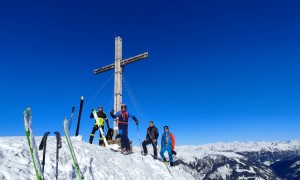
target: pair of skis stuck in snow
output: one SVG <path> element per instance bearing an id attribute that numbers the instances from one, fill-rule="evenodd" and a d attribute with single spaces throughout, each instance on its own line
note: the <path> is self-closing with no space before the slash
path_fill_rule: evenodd
<path id="1" fill-rule="evenodd" d="M 46 150 L 47 138 L 50 133 L 51 132 L 46 132 L 43 137 L 39 147 L 39 150 L 43 150 L 43 156 L 42 163 L 40 163 L 40 159 L 39 159 L 37 147 L 35 141 L 34 134 L 32 128 L 32 113 L 31 108 L 28 107 L 24 112 L 23 114 L 24 120 L 24 125 L 30 153 L 33 163 L 36 175 L 38 180 L 44 180 L 44 174 L 43 176 L 44 171 L 45 159 Z M 79 167 L 74 151 L 69 135 L 69 128 L 68 121 L 65 117 L 64 122 L 64 130 L 68 146 L 69 149 L 71 154 L 72 160 L 78 179 L 81 180 L 83 179 L 83 175 L 80 171 Z M 55 133 L 57 141 L 56 152 L 56 180 L 58 177 L 58 172 L 59 150 L 62 146 L 61 137 L 60 133 L 56 131 Z M 72 115 L 74 111 L 74 107 L 72 110 Z"/>
<path id="2" fill-rule="evenodd" d="M 26 137 L 28 142 L 30 154 L 31 157 L 33 162 L 36 175 L 38 180 L 43 180 L 44 178 L 44 174 L 43 176 L 44 171 L 45 161 L 46 152 L 47 138 L 50 133 L 51 132 L 46 132 L 43 137 L 39 147 L 39 150 L 43 150 L 43 156 L 42 163 L 40 163 L 40 161 L 35 141 L 34 134 L 32 130 L 32 115 L 31 108 L 28 107 L 24 112 L 23 114 L 25 131 L 26 133 Z M 59 149 L 62 147 L 61 136 L 59 132 L 55 131 L 56 139 L 57 143 L 56 150 L 56 180 L 58 177 L 58 164 L 59 158 L 58 160 Z"/>
<path id="3" fill-rule="evenodd" d="M 26 137 L 28 142 L 31 159 L 32 159 L 36 175 L 38 180 L 44 180 L 44 174 L 45 158 L 46 152 L 47 138 L 50 133 L 51 132 L 46 132 L 43 137 L 39 147 L 39 150 L 43 150 L 43 156 L 42 163 L 40 163 L 40 158 L 39 160 L 38 152 L 35 141 L 34 134 L 32 128 L 32 112 L 30 107 L 28 107 L 24 112 L 23 114 L 25 131 L 26 133 Z M 72 109 L 70 120 L 69 124 L 66 118 L 65 118 L 63 123 L 64 131 L 69 149 L 72 157 L 72 161 L 75 168 L 78 179 L 83 179 L 83 175 L 80 171 L 76 157 L 73 148 L 69 135 L 69 131 L 71 126 L 73 115 L 75 110 L 75 106 L 73 106 Z M 59 150 L 62 146 L 61 137 L 60 133 L 57 131 L 53 132 L 55 133 L 57 141 L 56 152 L 56 180 L 58 177 L 58 168 L 59 154 Z M 83 96 L 81 97 L 80 106 L 80 112 L 79 112 L 81 115 L 83 103 Z M 79 127 L 79 123 L 78 123 L 76 131 L 76 133 L 78 133 Z M 80 118 L 78 121 L 80 122 Z"/>
<path id="4" fill-rule="evenodd" d="M 46 132 L 43 137 L 41 142 L 39 146 L 39 150 L 43 150 L 42 168 L 42 173 L 44 173 L 45 160 L 46 152 L 47 138 L 50 133 L 51 132 Z M 56 144 L 56 180 L 58 177 L 58 169 L 59 153 L 59 149 L 62 148 L 61 136 L 59 132 L 57 131 L 54 132 L 54 133 L 56 136 L 57 143 Z"/>
<path id="5" fill-rule="evenodd" d="M 39 147 L 39 150 L 43 150 L 43 156 L 42 163 L 41 163 L 38 155 L 38 151 L 36 145 L 34 135 L 32 128 L 32 112 L 30 107 L 29 107 L 23 112 L 24 124 L 25 130 L 30 152 L 31 158 L 33 162 L 36 176 L 38 180 L 43 180 L 44 178 L 44 172 L 45 160 L 46 152 L 47 138 L 50 133 L 51 132 L 46 132 L 43 137 Z M 72 122 L 72 118 L 75 110 L 75 108 L 73 105 L 71 115 L 70 122 L 65 118 L 63 123 L 64 131 L 66 138 L 67 144 L 71 154 L 72 160 L 76 173 L 78 179 L 80 180 L 84 179 L 84 178 L 80 170 L 76 156 L 74 150 L 69 134 L 70 127 Z M 56 134 L 57 142 L 56 166 L 56 180 L 58 176 L 58 156 L 59 150 L 62 146 L 60 133 L 56 131 L 57 132 L 53 132 Z M 108 147 L 108 144 L 103 132 L 102 128 L 99 128 L 99 130 L 104 140 L 105 146 Z M 93 114 L 98 125 L 100 127 L 100 123 L 97 114 L 96 109 L 95 111 L 94 109 Z M 80 107 L 80 111 L 79 113 L 81 114 L 83 102 L 83 97 L 81 98 Z M 76 132 L 77 134 L 79 128 L 77 125 L 77 129 Z"/>

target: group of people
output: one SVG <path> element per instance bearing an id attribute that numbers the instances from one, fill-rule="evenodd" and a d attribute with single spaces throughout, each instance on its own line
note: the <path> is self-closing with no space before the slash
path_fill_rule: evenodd
<path id="1" fill-rule="evenodd" d="M 169 157 L 170 166 L 174 166 L 173 159 L 173 154 L 176 155 L 175 146 L 175 138 L 173 134 L 169 131 L 169 127 L 168 126 L 164 126 L 164 132 L 161 139 L 161 147 L 160 154 L 163 159 L 163 160 L 166 164 L 167 162 L 166 158 L 164 154 L 167 150 Z M 146 137 L 142 144 L 143 150 L 143 155 L 147 155 L 148 154 L 147 145 L 152 144 L 153 148 L 154 159 L 157 159 L 157 142 L 159 135 L 158 129 L 155 127 L 153 121 L 149 121 L 149 126 L 146 133 Z"/>
<path id="2" fill-rule="evenodd" d="M 129 117 L 133 119 L 138 126 L 139 122 L 136 117 L 132 115 L 128 112 L 126 104 L 121 104 L 121 110 L 115 114 L 113 110 L 110 112 L 111 118 L 118 118 L 118 125 L 119 133 L 118 135 L 121 139 L 121 151 L 127 154 L 130 150 L 130 145 L 128 135 L 128 123 Z M 167 162 L 166 158 L 163 154 L 167 151 L 169 158 L 170 166 L 174 166 L 172 154 L 176 155 L 175 148 L 175 139 L 173 134 L 169 130 L 169 126 L 164 126 L 164 132 L 161 139 L 161 147 L 160 154 L 166 164 Z M 153 157 L 157 160 L 157 142 L 159 135 L 158 129 L 154 125 L 153 121 L 150 121 L 149 126 L 147 130 L 146 137 L 142 144 L 143 150 L 142 155 L 148 155 L 147 145 L 152 144 L 154 153 Z M 99 127 L 95 119 L 95 122 L 92 131 L 90 135 L 89 144 L 93 142 L 95 132 L 100 128 L 104 130 L 104 120 L 106 123 L 109 130 L 109 121 L 106 114 L 103 110 L 103 106 L 99 106 L 97 112 L 98 120 L 101 126 Z M 103 145 L 103 138 L 100 132 L 99 145 Z M 93 112 L 91 113 L 89 118 L 94 118 Z"/>

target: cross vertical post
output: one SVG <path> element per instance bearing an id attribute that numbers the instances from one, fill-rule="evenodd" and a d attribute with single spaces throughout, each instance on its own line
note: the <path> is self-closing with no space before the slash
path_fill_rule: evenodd
<path id="1" fill-rule="evenodd" d="M 120 64 L 120 63 L 122 59 L 122 39 L 119 37 L 118 36 L 115 40 L 115 74 L 114 95 L 114 110 L 117 112 L 121 110 L 120 106 L 122 102 L 122 68 Z"/>

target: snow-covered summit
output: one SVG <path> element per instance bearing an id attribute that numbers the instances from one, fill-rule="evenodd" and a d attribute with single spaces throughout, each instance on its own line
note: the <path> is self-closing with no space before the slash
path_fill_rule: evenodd
<path id="1" fill-rule="evenodd" d="M 134 154 L 124 155 L 117 152 L 113 152 L 109 148 L 101 147 L 97 145 L 87 143 L 81 141 L 81 137 L 71 137 L 74 149 L 81 171 L 86 179 L 145 179 L 173 179 L 173 178 L 166 168 L 165 164 L 158 160 L 154 160 L 150 155 L 142 158 L 140 147 L 133 147 Z M 30 158 L 30 155 L 26 137 L 0 137 L 0 179 L 14 180 L 15 179 L 36 179 L 33 164 Z M 71 156 L 67 147 L 65 137 L 62 137 L 62 147 L 59 152 L 59 160 L 58 167 L 59 171 L 58 175 L 58 179 L 77 179 L 74 167 L 73 166 Z M 44 179 L 55 179 L 56 165 L 56 138 L 53 136 L 49 136 L 47 142 Z M 171 172 L 176 179 L 194 179 L 194 177 L 178 167 L 170 167 Z M 36 137 L 36 143 L 40 143 L 42 137 Z M 38 152 L 41 161 L 42 155 L 42 151 Z"/>

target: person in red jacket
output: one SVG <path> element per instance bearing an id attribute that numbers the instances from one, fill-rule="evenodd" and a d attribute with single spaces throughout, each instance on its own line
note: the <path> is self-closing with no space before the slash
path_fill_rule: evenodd
<path id="1" fill-rule="evenodd" d="M 168 126 L 164 126 L 164 132 L 161 139 L 161 149 L 160 154 L 163 159 L 164 163 L 167 163 L 167 161 L 164 155 L 165 151 L 169 152 L 168 153 L 169 158 L 170 166 L 174 166 L 172 154 L 174 152 L 175 148 L 175 139 L 174 135 L 170 132 L 169 133 L 169 128 Z"/>
<path id="2" fill-rule="evenodd" d="M 110 114 L 112 118 L 118 118 L 118 124 L 119 134 L 121 138 L 121 152 L 122 154 L 126 154 L 130 153 L 130 145 L 128 135 L 128 127 L 129 117 L 131 117 L 135 122 L 137 126 L 139 123 L 139 122 L 135 116 L 130 114 L 127 110 L 127 106 L 124 104 L 122 104 L 121 107 L 121 111 L 120 111 L 115 114 L 114 115 L 113 109 L 110 113 Z"/>

